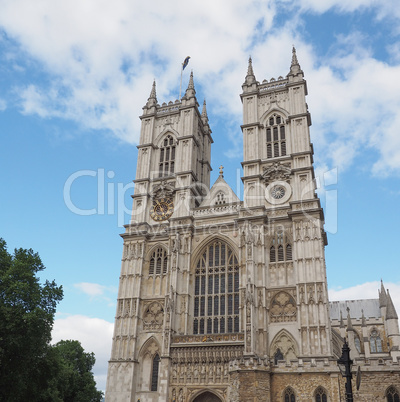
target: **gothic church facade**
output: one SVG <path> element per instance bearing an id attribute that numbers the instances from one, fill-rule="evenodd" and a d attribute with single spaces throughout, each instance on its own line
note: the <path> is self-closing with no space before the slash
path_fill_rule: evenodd
<path id="1" fill-rule="evenodd" d="M 314 185 L 313 152 L 309 130 L 311 120 L 306 101 L 307 86 L 294 49 L 290 69 L 286 77 L 258 82 L 254 75 L 251 58 L 242 88 L 243 120 L 243 202 L 239 199 L 223 178 L 223 169 L 210 189 L 212 131 L 209 125 L 205 102 L 200 113 L 192 73 L 186 93 L 181 100 L 158 105 L 155 83 L 143 111 L 131 221 L 123 235 L 124 245 L 112 349 L 107 379 L 106 402 L 207 401 L 312 401 L 323 402 L 344 400 L 344 383 L 337 365 L 344 339 L 348 339 L 355 367 L 361 366 L 362 380 L 360 390 L 353 389 L 358 401 L 400 401 L 400 336 L 397 316 L 389 293 L 382 286 L 378 299 L 329 303 L 324 248 L 327 243 L 323 212 Z"/>

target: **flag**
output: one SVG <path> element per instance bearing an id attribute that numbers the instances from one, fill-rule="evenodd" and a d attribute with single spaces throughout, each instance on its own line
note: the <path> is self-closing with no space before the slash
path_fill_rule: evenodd
<path id="1" fill-rule="evenodd" d="M 184 70 L 188 64 L 189 62 L 190 56 L 187 56 L 184 60 L 184 62 L 182 64 L 182 70 Z"/>

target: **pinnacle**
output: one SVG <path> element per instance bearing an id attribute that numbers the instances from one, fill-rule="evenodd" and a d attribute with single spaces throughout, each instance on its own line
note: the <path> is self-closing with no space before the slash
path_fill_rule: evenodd
<path id="1" fill-rule="evenodd" d="M 247 74 L 245 78 L 245 82 L 243 85 L 251 86 L 252 84 L 256 83 L 256 79 L 254 74 L 252 64 L 252 60 L 251 55 L 249 58 Z"/>
<path id="2" fill-rule="evenodd" d="M 386 319 L 398 319 L 398 318 L 393 302 L 389 293 L 389 290 L 387 290 L 387 306 L 386 315 Z"/>
<path id="3" fill-rule="evenodd" d="M 204 120 L 207 122 L 208 121 L 208 117 L 206 107 L 206 102 L 204 99 L 203 106 L 201 116 L 203 119 Z"/>
<path id="4" fill-rule="evenodd" d="M 379 301 L 380 307 L 386 307 L 387 305 L 387 296 L 383 283 L 382 278 L 381 280 L 381 290 L 379 292 Z"/>
<path id="5" fill-rule="evenodd" d="M 151 91 L 149 98 L 150 99 L 156 99 L 156 83 L 154 79 Z"/>
<path id="6" fill-rule="evenodd" d="M 351 308 L 347 307 L 347 331 L 353 330 L 350 314 L 350 309 Z"/>
<path id="7" fill-rule="evenodd" d="M 290 69 L 288 76 L 294 77 L 300 75 L 300 76 L 304 76 L 303 71 L 302 71 L 299 63 L 298 60 L 295 47 L 293 45 L 292 52 L 292 57 Z"/>
<path id="8" fill-rule="evenodd" d="M 196 92 L 194 86 L 193 71 L 191 71 L 190 77 L 187 89 L 186 90 L 185 95 L 184 97 L 188 100 L 195 97 Z"/>
<path id="9" fill-rule="evenodd" d="M 249 59 L 248 66 L 247 76 L 254 76 L 254 74 L 252 64 L 252 59 L 250 55 Z"/>
<path id="10" fill-rule="evenodd" d="M 299 62 L 298 61 L 295 47 L 293 45 L 292 52 L 292 59 L 291 66 L 298 65 L 299 65 Z"/>
<path id="11" fill-rule="evenodd" d="M 194 91 L 194 84 L 193 75 L 193 71 L 191 71 L 190 78 L 188 86 L 188 89 L 193 89 Z"/>

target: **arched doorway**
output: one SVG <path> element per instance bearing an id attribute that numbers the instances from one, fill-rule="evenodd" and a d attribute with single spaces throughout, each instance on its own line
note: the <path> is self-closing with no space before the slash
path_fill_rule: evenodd
<path id="1" fill-rule="evenodd" d="M 214 394 L 210 392 L 205 392 L 201 394 L 194 399 L 193 402 L 222 402 L 222 401 L 219 397 Z"/>

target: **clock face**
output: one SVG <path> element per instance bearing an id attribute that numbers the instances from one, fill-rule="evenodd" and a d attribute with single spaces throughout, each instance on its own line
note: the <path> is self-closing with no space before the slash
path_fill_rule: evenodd
<path id="1" fill-rule="evenodd" d="M 162 221 L 167 219 L 172 215 L 174 206 L 173 201 L 171 198 L 161 198 L 163 199 L 154 200 L 150 211 L 150 215 L 153 220 L 158 221 Z"/>

